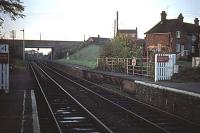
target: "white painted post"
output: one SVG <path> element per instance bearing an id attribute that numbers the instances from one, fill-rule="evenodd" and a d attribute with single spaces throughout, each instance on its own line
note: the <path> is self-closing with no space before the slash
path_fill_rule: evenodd
<path id="1" fill-rule="evenodd" d="M 159 81 L 158 80 L 158 67 L 157 64 L 158 66 L 157 58 L 157 54 L 155 54 L 155 82 Z"/>
<path id="2" fill-rule="evenodd" d="M 128 76 L 128 58 L 124 59 L 126 60 L 126 73 Z"/>
<path id="3" fill-rule="evenodd" d="M 99 58 L 97 58 L 97 67 L 99 67 Z"/>
<path id="4" fill-rule="evenodd" d="M 7 94 L 9 91 L 9 50 L 8 45 L 4 44 L 0 44 L 0 89 L 4 89 Z"/>

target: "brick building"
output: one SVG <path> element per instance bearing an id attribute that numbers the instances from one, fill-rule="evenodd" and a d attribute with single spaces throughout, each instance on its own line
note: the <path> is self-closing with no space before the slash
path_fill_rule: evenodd
<path id="1" fill-rule="evenodd" d="M 122 36 L 126 37 L 133 42 L 136 42 L 137 40 L 137 35 L 138 37 L 137 32 L 137 28 L 135 29 L 119 29 L 117 32 L 117 36 L 119 36 L 124 37 Z"/>
<path id="2" fill-rule="evenodd" d="M 104 38 L 100 37 L 100 35 L 97 36 L 99 37 L 89 37 L 87 41 L 89 43 L 102 44 L 107 44 L 112 40 L 109 38 Z"/>
<path id="3" fill-rule="evenodd" d="M 182 57 L 183 56 L 188 55 L 194 55 L 192 56 L 198 55 L 199 51 L 199 37 L 200 29 L 198 17 L 194 19 L 194 24 L 184 22 L 183 20 L 184 18 L 182 14 L 183 13 L 180 13 L 177 19 L 167 19 L 166 17 L 167 15 L 165 11 L 162 11 L 161 16 L 161 21 L 159 22 L 153 27 L 148 31 L 145 33 L 146 35 L 145 39 L 146 43 L 146 48 L 150 51 L 156 51 L 161 52 L 163 51 L 168 52 L 172 52 L 177 54 L 180 53 Z"/>

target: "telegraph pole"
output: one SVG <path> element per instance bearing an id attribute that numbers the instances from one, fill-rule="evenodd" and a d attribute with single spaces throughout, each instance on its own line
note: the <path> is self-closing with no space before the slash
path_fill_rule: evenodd
<path id="1" fill-rule="evenodd" d="M 114 39 L 116 35 L 116 18 L 114 21 Z"/>
<path id="2" fill-rule="evenodd" d="M 15 65 L 15 49 L 14 40 L 16 37 L 16 32 L 17 31 L 14 30 L 10 31 L 10 36 L 13 40 L 12 46 L 13 44 L 12 48 L 12 52 L 11 53 L 13 60 L 13 65 Z"/>

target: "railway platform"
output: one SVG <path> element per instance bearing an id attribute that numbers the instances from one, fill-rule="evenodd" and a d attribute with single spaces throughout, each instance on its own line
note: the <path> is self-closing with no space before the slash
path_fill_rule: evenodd
<path id="1" fill-rule="evenodd" d="M 175 89 L 187 92 L 191 92 L 200 94 L 200 82 L 179 82 L 163 81 L 155 82 L 151 79 L 141 76 L 129 75 L 121 73 L 112 72 L 96 70 L 91 70 L 85 67 L 77 65 L 71 65 L 69 64 L 68 66 L 73 68 L 76 69 L 90 71 L 95 73 L 99 73 L 105 75 L 113 77 L 119 77 L 119 78 L 127 80 L 140 81 L 147 83 L 153 84 L 157 85 L 161 87 L 166 87 Z"/>
<path id="2" fill-rule="evenodd" d="M 155 82 L 147 78 L 141 76 L 137 76 L 129 75 L 118 73 L 110 72 L 100 71 L 96 71 L 94 72 L 100 73 L 111 76 L 119 77 L 123 79 L 138 81 L 142 81 L 143 82 L 157 85 L 163 87 L 167 87 L 179 90 L 190 92 L 196 93 L 200 94 L 200 83 L 198 82 L 179 82 L 163 81 Z"/>
<path id="3" fill-rule="evenodd" d="M 132 99 L 132 97 L 137 99 L 137 100 L 141 101 L 165 111 L 176 115 L 180 117 L 199 124 L 199 113 L 195 113 L 200 111 L 199 110 L 199 106 L 197 106 L 200 100 L 200 83 L 198 82 L 186 82 L 180 83 L 176 82 L 164 81 L 155 82 L 151 79 L 146 78 L 144 77 L 129 75 L 127 75 L 119 73 L 91 70 L 83 69 L 82 67 L 83 76 L 92 81 L 98 81 L 99 83 L 108 84 L 109 88 L 109 84 L 113 84 L 115 89 L 114 90 L 121 94 L 125 92 L 126 95 L 127 93 Z M 75 69 L 74 67 L 72 70 Z"/>
<path id="4" fill-rule="evenodd" d="M 10 74 L 10 89 L 8 94 L 4 93 L 4 91 L 0 89 L 0 132 L 3 133 L 39 133 L 39 126 L 37 114 L 37 110 L 34 92 L 33 89 L 33 85 L 31 77 L 29 70 L 16 70 Z"/>

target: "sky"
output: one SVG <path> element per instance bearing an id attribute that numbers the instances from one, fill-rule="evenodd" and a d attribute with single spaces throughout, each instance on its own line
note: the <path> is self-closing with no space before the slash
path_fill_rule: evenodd
<path id="1" fill-rule="evenodd" d="M 119 29 L 133 29 L 138 28 L 138 32 L 139 38 L 144 38 L 144 33 L 154 26 L 154 25 L 160 21 L 160 13 L 165 10 L 167 13 L 167 18 L 172 19 L 177 18 L 180 13 L 182 13 L 184 17 L 184 22 L 194 23 L 194 18 L 196 17 L 200 18 L 200 10 L 198 9 L 200 4 L 200 0 L 21 0 L 24 2 L 25 10 L 24 14 L 27 16 L 23 19 L 19 19 L 15 21 L 11 21 L 10 18 L 6 17 L 4 23 L 2 31 L 6 38 L 10 38 L 10 30 L 16 30 L 16 39 L 22 39 L 23 32 L 19 30 L 24 29 L 25 33 L 25 39 L 30 39 L 39 40 L 41 35 L 41 40 L 55 40 L 78 41 L 84 41 L 84 34 L 86 39 L 91 36 L 96 36 L 100 35 L 101 37 L 112 38 L 114 33 L 114 19 L 116 19 L 116 11 L 119 10 Z"/>

